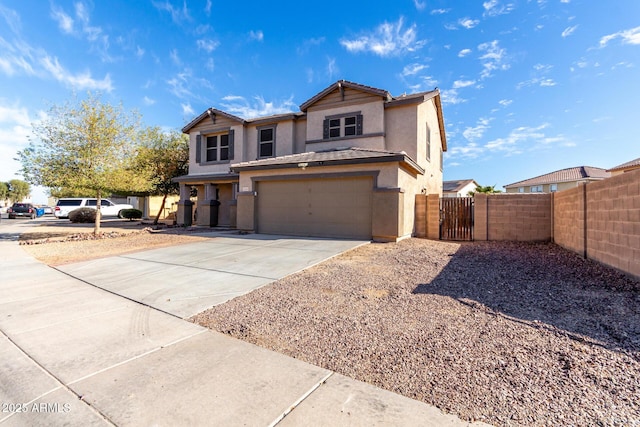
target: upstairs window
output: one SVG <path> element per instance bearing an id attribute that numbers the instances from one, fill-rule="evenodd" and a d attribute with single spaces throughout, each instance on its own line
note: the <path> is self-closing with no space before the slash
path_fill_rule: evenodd
<path id="1" fill-rule="evenodd" d="M 227 162 L 233 159 L 233 143 L 234 131 L 229 129 L 228 133 L 224 133 L 212 134 L 204 136 L 204 142 L 202 135 L 196 135 L 196 163 Z"/>
<path id="2" fill-rule="evenodd" d="M 556 184 L 550 184 L 550 192 L 557 192 L 558 190 L 558 185 Z"/>
<path id="3" fill-rule="evenodd" d="M 269 127 L 265 128 L 258 128 L 258 152 L 259 158 L 271 157 L 275 156 L 275 127 Z"/>
<path id="4" fill-rule="evenodd" d="M 431 160 L 431 149 L 430 130 L 428 123 L 426 126 L 426 160 L 430 162 Z"/>
<path id="5" fill-rule="evenodd" d="M 229 134 L 222 134 L 220 135 L 206 136 L 206 161 L 209 162 L 221 161 L 225 161 L 229 160 Z"/>
<path id="6" fill-rule="evenodd" d="M 530 188 L 530 192 L 533 193 L 539 193 L 543 192 L 543 187 L 542 185 L 538 185 L 536 186 L 531 186 Z"/>
<path id="7" fill-rule="evenodd" d="M 327 139 L 351 137 L 353 136 L 362 135 L 362 115 L 358 112 L 353 113 L 349 113 L 341 115 L 326 117 L 323 123 L 323 139 Z"/>

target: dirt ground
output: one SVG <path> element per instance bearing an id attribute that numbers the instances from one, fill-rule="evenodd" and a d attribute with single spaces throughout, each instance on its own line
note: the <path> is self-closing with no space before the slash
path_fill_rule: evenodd
<path id="1" fill-rule="evenodd" d="M 26 232 L 21 234 L 19 241 L 23 248 L 36 259 L 48 265 L 57 265 L 156 248 L 207 240 L 198 236 L 198 232 L 212 231 L 209 229 L 160 226 L 156 227 L 149 223 L 138 221 L 114 220 L 101 223 L 101 233 L 97 235 L 93 234 L 93 224 L 81 224 L 49 222 L 32 227 Z"/>

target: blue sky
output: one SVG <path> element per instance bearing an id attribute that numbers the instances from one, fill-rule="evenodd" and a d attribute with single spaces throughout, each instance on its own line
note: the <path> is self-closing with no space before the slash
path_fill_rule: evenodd
<path id="1" fill-rule="evenodd" d="M 247 118 L 297 110 L 299 105 L 340 78 L 384 89 L 396 95 L 440 88 L 449 149 L 445 156 L 445 180 L 473 178 L 481 184 L 501 186 L 562 168 L 585 165 L 607 168 L 640 157 L 640 0 L 547 0 L 459 0 L 335 1 L 225 2 L 214 0 L 130 0 L 88 1 L 0 0 L 0 181 L 18 178 L 19 164 L 13 160 L 16 151 L 25 147 L 32 123 L 42 118 L 49 106 L 69 99 L 74 92 L 100 91 L 106 101 L 140 111 L 146 124 L 179 129 L 210 106 Z M 35 191 L 36 202 L 45 200 Z"/>

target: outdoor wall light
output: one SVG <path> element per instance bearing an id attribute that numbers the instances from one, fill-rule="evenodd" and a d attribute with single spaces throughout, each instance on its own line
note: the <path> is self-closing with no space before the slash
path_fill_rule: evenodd
<path id="1" fill-rule="evenodd" d="M 304 170 L 308 165 L 308 163 L 306 162 L 302 162 L 304 163 L 299 163 L 296 165 L 300 168 Z"/>

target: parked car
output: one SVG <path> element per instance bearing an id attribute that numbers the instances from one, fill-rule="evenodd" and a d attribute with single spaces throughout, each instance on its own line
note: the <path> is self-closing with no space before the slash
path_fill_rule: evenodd
<path id="1" fill-rule="evenodd" d="M 26 217 L 32 219 L 34 219 L 44 214 L 44 210 L 37 208 L 30 203 L 14 203 L 7 211 L 9 219 L 14 219 L 18 217 Z"/>
<path id="2" fill-rule="evenodd" d="M 43 206 L 40 208 L 42 208 L 45 215 L 49 214 L 53 214 L 53 208 L 49 206 Z"/>
<path id="3" fill-rule="evenodd" d="M 54 210 L 54 215 L 58 218 L 68 218 L 70 211 L 83 207 L 87 207 L 95 209 L 97 204 L 97 198 L 60 198 L 57 203 Z M 102 216 L 116 216 L 122 219 L 121 211 L 127 209 L 133 209 L 133 206 L 129 204 L 116 204 L 108 199 L 101 199 L 100 211 Z"/>

